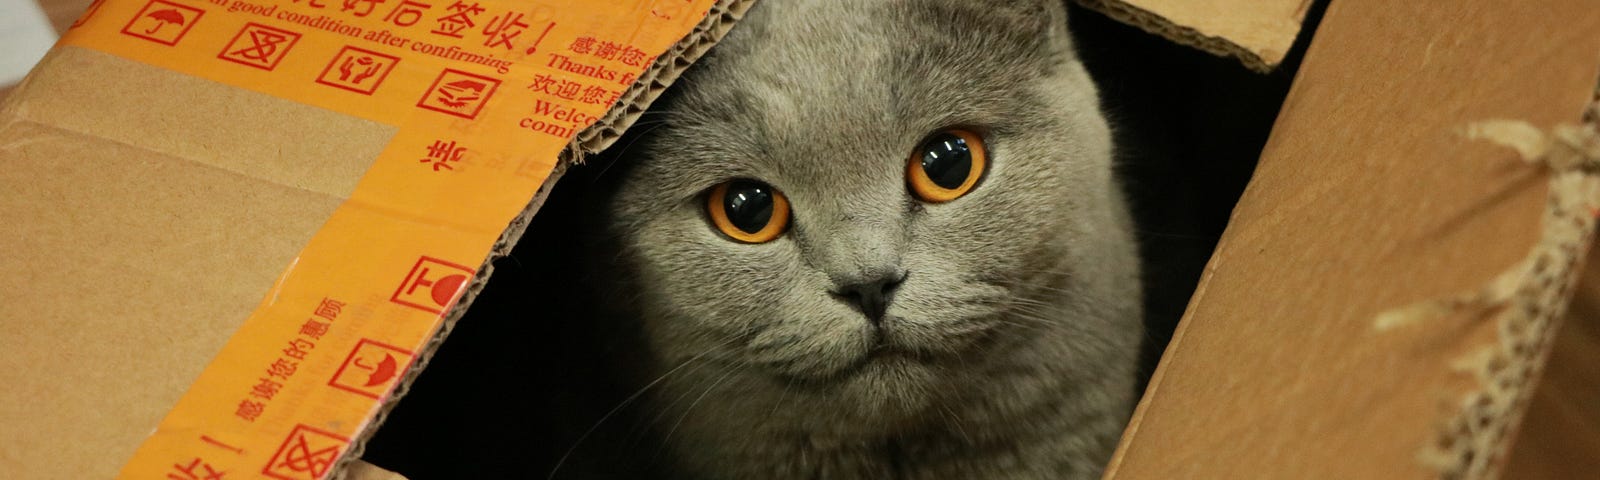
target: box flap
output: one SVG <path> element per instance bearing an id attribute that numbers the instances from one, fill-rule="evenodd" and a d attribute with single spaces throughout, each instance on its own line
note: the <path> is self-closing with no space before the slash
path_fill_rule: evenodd
<path id="1" fill-rule="evenodd" d="M 1591 95 L 1600 61 L 1600 11 L 1582 0 L 1548 0 L 1512 3 L 1478 0 L 1458 2 L 1450 8 L 1369 0 L 1338 0 L 1329 6 L 1255 173 L 1108 471 L 1108 478 L 1433 478 L 1441 472 L 1421 458 L 1462 410 L 1462 396 L 1483 386 L 1452 367 L 1461 359 L 1497 342 L 1497 323 L 1458 317 L 1382 332 L 1374 330 L 1375 318 L 1391 309 L 1475 290 L 1519 263 L 1538 235 L 1546 199 L 1546 173 L 1519 160 L 1513 151 L 1464 137 L 1467 124 L 1499 118 L 1520 119 L 1542 127 L 1575 122 Z"/>
<path id="2" fill-rule="evenodd" d="M 0 403 L 0 421 L 6 424 L 0 468 L 19 478 L 110 478 L 186 390 L 318 228 L 349 193 L 360 173 L 394 132 L 394 128 L 91 51 L 68 48 L 51 53 L 0 115 L 0 192 L 0 220 L 16 240 L 0 258 L 0 269 L 15 273 L 0 280 L 6 322 L 32 327 L 0 337 L 0 382 L 8 386 Z M 285 167 L 326 165 L 321 176 L 284 169 L 272 174 L 249 168 L 249 160 L 278 156 L 318 160 Z M 179 91 L 185 95 L 148 95 L 153 91 Z"/>
<path id="3" fill-rule="evenodd" d="M 560 151 L 567 160 L 603 147 L 732 25 L 748 5 L 746 0 L 629 1 L 578 9 L 488 1 L 451 6 L 424 2 L 333 2 L 150 0 L 99 0 L 0 108 L 0 220 L 18 241 L 1 256 L 0 318 L 22 327 L 0 336 L 0 424 L 0 471 L 23 478 L 148 478 L 226 470 L 240 476 L 328 478 L 362 449 L 362 443 L 488 277 L 490 257 L 505 253 L 537 206 Z M 465 40 L 448 29 L 454 14 L 481 15 Z"/>
<path id="4" fill-rule="evenodd" d="M 1251 69 L 1263 72 L 1273 70 L 1284 60 L 1300 31 L 1314 0 L 1075 0 L 1080 4 L 1169 39 L 1216 55 L 1235 58 Z"/>

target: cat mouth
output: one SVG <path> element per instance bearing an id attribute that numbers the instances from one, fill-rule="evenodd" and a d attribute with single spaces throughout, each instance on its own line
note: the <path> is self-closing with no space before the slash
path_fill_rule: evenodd
<path id="1" fill-rule="evenodd" d="M 809 355 L 773 363 L 769 372 L 786 384 L 826 389 L 858 381 L 873 381 L 887 379 L 919 377 L 959 367 L 955 360 L 969 353 L 969 349 L 982 343 L 981 339 L 962 348 L 940 348 L 953 346 L 939 342 L 945 338 L 934 338 L 906 331 L 897 331 L 891 327 L 872 330 L 859 349 L 850 358 L 838 358 L 837 362 L 815 363 L 797 361 Z M 810 368 L 795 368 L 803 365 Z"/>
<path id="2" fill-rule="evenodd" d="M 851 362 L 836 370 L 814 374 L 799 374 L 791 372 L 780 373 L 779 376 L 792 385 L 803 385 L 819 388 L 834 386 L 863 377 L 877 375 L 889 375 L 901 370 L 930 363 L 932 359 L 921 353 L 888 344 L 880 341 L 872 348 Z"/>

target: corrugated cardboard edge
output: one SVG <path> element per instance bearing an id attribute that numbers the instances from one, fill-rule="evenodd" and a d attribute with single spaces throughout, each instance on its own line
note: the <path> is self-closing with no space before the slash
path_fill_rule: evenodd
<path id="1" fill-rule="evenodd" d="M 651 103 L 688 68 L 722 38 L 753 4 L 756 0 L 719 0 L 703 22 L 670 50 L 659 57 L 653 66 L 622 96 L 620 101 L 600 121 L 580 132 L 569 146 L 568 151 L 580 153 L 567 159 L 581 164 L 583 154 L 596 153 L 608 147 L 647 110 Z"/>
<path id="2" fill-rule="evenodd" d="M 1457 367 L 1476 378 L 1478 389 L 1462 396 L 1458 407 L 1439 428 L 1435 442 L 1419 453 L 1422 461 L 1437 469 L 1442 479 L 1455 480 L 1499 478 L 1545 368 L 1569 304 L 1578 285 L 1595 232 L 1596 217 L 1600 211 L 1600 161 L 1600 90 L 1586 110 L 1583 125 L 1545 135 L 1534 131 L 1518 136 L 1507 135 L 1498 141 L 1517 146 L 1529 160 L 1555 162 L 1552 150 L 1571 147 L 1572 152 L 1562 152 L 1579 163 L 1571 165 L 1549 165 L 1552 169 L 1541 238 L 1525 261 L 1504 275 L 1506 298 L 1490 298 L 1487 305 L 1447 305 L 1451 310 L 1496 309 L 1497 343 L 1463 359 Z M 1478 295 L 1491 297 L 1497 285 L 1491 285 Z"/>
<path id="3" fill-rule="evenodd" d="M 1073 0 L 1078 4 L 1106 15 L 1116 20 L 1139 28 L 1149 33 L 1222 57 L 1236 59 L 1249 69 L 1261 73 L 1271 72 L 1283 61 L 1296 35 L 1289 35 L 1286 42 L 1280 48 L 1257 51 L 1222 36 L 1211 35 L 1157 13 L 1120 0 Z M 1312 1 L 1306 0 L 1296 14 L 1297 19 L 1303 21 Z"/>
<path id="4" fill-rule="evenodd" d="M 701 22 L 679 42 L 657 58 L 650 68 L 628 89 L 602 119 L 579 133 L 563 151 L 555 169 L 523 211 L 510 222 L 456 304 L 444 317 L 438 330 L 418 354 L 414 363 L 390 394 L 384 398 L 378 412 L 352 441 L 331 478 L 342 479 L 349 473 L 347 466 L 361 457 L 367 442 L 406 393 L 479 293 L 484 289 L 493 273 L 494 261 L 509 254 L 525 232 L 531 220 L 546 200 L 550 192 L 569 167 L 581 163 L 584 156 L 602 151 L 618 139 L 679 76 L 724 37 L 756 0 L 718 0 Z"/>

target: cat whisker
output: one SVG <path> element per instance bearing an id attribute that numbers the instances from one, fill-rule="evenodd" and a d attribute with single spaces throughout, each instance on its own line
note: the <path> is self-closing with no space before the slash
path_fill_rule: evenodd
<path id="1" fill-rule="evenodd" d="M 661 408 L 657 415 L 648 422 L 639 422 L 629 436 L 637 435 L 644 438 L 646 430 L 660 422 L 668 413 L 674 407 L 675 407 L 691 394 L 692 389 L 686 389 L 686 391 L 680 395 L 664 408 Z M 689 376 L 699 371 L 709 364 L 708 362 L 700 362 L 694 367 L 678 377 Z"/>
<path id="2" fill-rule="evenodd" d="M 956 429 L 969 446 L 974 446 L 977 444 L 968 433 L 953 410 L 947 405 L 940 404 L 939 407 L 940 416 L 944 418 L 947 424 Z"/>
<path id="3" fill-rule="evenodd" d="M 610 168 L 623 159 L 627 151 L 632 147 L 641 139 L 645 138 L 648 134 L 656 129 L 669 123 L 669 121 L 664 120 L 659 122 L 649 123 L 651 122 L 635 123 L 631 128 L 635 131 L 640 132 L 631 139 L 613 154 L 609 155 L 611 160 L 602 167 L 599 172 L 595 173 L 591 178 L 590 184 L 592 185 L 598 182 Z M 642 126 L 648 126 L 643 131 L 637 129 Z"/>
<path id="4" fill-rule="evenodd" d="M 775 403 L 772 411 L 769 415 L 769 417 L 776 416 L 787 399 L 795 383 L 792 379 L 785 378 L 785 385 L 784 389 Z"/>
<path id="5" fill-rule="evenodd" d="M 1103 334 L 1092 328 L 1072 328 L 1071 324 L 1055 323 L 1059 326 L 1058 328 L 1068 329 L 1071 335 L 1078 338 L 1086 338 L 1094 341 L 1086 342 L 1080 342 L 1076 345 L 1098 346 L 1111 345 L 1117 344 Z M 1030 320 L 1048 324 L 1049 320 L 1035 317 L 1023 313 L 1016 318 L 1021 319 Z"/>
<path id="6" fill-rule="evenodd" d="M 557 462 L 546 479 L 553 480 L 561 468 L 583 443 L 587 439 L 597 431 L 601 425 L 614 416 L 627 406 L 641 397 L 649 390 L 689 365 L 715 352 L 720 347 L 736 341 L 737 335 L 726 340 L 722 343 L 688 359 L 658 377 L 628 397 L 604 415 L 592 426 L 574 442 L 573 446 L 568 449 Z"/>
<path id="7" fill-rule="evenodd" d="M 731 369 L 726 372 L 716 380 L 711 383 L 683 412 L 683 413 L 668 432 L 663 438 L 661 447 L 651 459 L 652 462 L 664 451 L 670 440 L 682 423 L 693 411 L 698 404 L 702 401 L 715 389 L 737 372 L 741 372 L 744 369 Z"/>

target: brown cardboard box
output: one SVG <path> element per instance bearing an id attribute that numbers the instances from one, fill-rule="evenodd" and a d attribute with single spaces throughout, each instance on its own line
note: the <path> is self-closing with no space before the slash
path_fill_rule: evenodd
<path id="1" fill-rule="evenodd" d="M 1321 23 L 1255 173 L 1108 471 L 1107 478 L 1483 478 L 1500 465 L 1541 357 L 1531 349 L 1519 360 L 1531 375 L 1488 386 L 1452 367 L 1465 357 L 1515 344 L 1501 331 L 1505 311 L 1459 313 L 1382 331 L 1373 328 L 1380 313 L 1476 289 L 1517 265 L 1541 234 L 1541 214 L 1546 204 L 1546 172 L 1518 161 L 1515 152 L 1462 135 L 1468 124 L 1491 119 L 1520 119 L 1542 127 L 1575 122 L 1592 97 L 1600 61 L 1600 9 L 1585 1 L 1506 2 L 1481 0 L 1436 4 L 1335 0 Z M 1594 390 L 1562 372 L 1583 367 L 1579 356 L 1557 356 L 1544 390 Z M 1575 427 L 1565 444 L 1573 458 L 1597 458 L 1592 440 Z M 1488 412 L 1463 403 L 1473 392 L 1502 392 Z M 1593 418 L 1598 405 L 1569 403 L 1564 418 Z M 1560 293 L 1565 277 L 1528 291 Z M 1558 317 L 1560 301 L 1539 314 Z"/>
<path id="2" fill-rule="evenodd" d="M 1080 4 L 1174 41 L 1218 55 L 1234 58 L 1253 70 L 1269 71 L 1277 67 L 1289 52 L 1314 1 L 1307 0 L 1074 0 Z"/>
<path id="3" fill-rule="evenodd" d="M 1590 375 L 1600 343 L 1584 333 L 1593 315 L 1582 295 L 1557 343 L 1543 384 L 1518 383 L 1517 392 L 1539 392 L 1530 406 L 1515 398 L 1494 421 L 1507 425 L 1506 434 L 1444 453 L 1437 444 L 1463 412 L 1460 399 L 1484 386 L 1453 366 L 1493 342 L 1497 319 L 1433 318 L 1379 332 L 1375 325 L 1383 312 L 1477 288 L 1522 260 L 1540 233 L 1547 173 L 1518 160 L 1514 151 L 1465 136 L 1468 124 L 1496 118 L 1522 119 L 1543 126 L 1574 122 L 1590 97 L 1600 65 L 1593 11 L 1576 2 L 1469 2 L 1448 11 L 1413 5 L 1375 23 L 1376 2 L 1338 0 L 1301 71 L 1259 170 L 1179 334 L 1106 478 L 1488 478 L 1503 464 L 1507 478 L 1586 478 L 1592 460 L 1600 457 L 1593 420 L 1600 412 Z M 1529 413 L 1515 452 L 1505 457 L 1522 407 Z M 1133 2 L 1109 8 L 1161 8 L 1162 2 Z M 1568 18 L 1562 28 L 1543 28 L 1557 18 Z M 1532 289 L 1560 293 L 1558 282 Z M 1484 458 L 1439 457 L 1466 451 Z M 1193 31 L 1148 29 L 1181 37 Z M 1292 40 L 1297 30 L 1284 30 L 1277 39 Z M 1293 18 L 1303 18 L 1306 6 L 1297 4 Z M 1271 8 L 1239 15 L 1271 15 Z"/>
<path id="4" fill-rule="evenodd" d="M 1495 338 L 1494 322 L 1448 318 L 1375 334 L 1370 326 L 1380 312 L 1478 287 L 1516 262 L 1535 240 L 1544 191 L 1543 172 L 1518 164 L 1507 150 L 1463 139 L 1458 130 L 1470 122 L 1503 116 L 1546 126 L 1571 120 L 1592 89 L 1600 48 L 1596 11 L 1578 0 L 1523 2 L 1465 1 L 1446 9 L 1358 0 L 1335 0 L 1311 50 L 1257 173 L 1107 477 L 1114 478 L 1399 478 L 1443 476 L 1420 458 L 1455 414 L 1456 399 L 1479 386 L 1449 367 L 1456 359 Z M 0 282 L 3 319 L 28 326 L 0 336 L 0 384 L 0 471 L 16 478 L 103 478 L 116 471 L 191 384 L 335 207 L 348 197 L 369 162 L 394 134 L 394 128 L 81 49 L 63 48 L 51 56 L 0 114 L 0 221 L 27 239 L 0 256 L 0 271 L 23 272 Z M 1594 280 L 1584 286 L 1566 330 L 1557 343 L 1506 470 L 1516 478 L 1570 478 L 1593 471 L 1573 459 L 1598 459 L 1595 377 Z M 1079 1 L 1183 42 L 1268 70 L 1277 64 L 1298 32 L 1309 2 Z M 722 2 L 721 13 L 659 64 L 648 90 L 578 137 L 573 152 L 602 149 L 674 75 L 730 26 L 747 2 Z M 262 180 L 251 160 L 317 157 L 324 165 Z M 524 215 L 504 234 L 497 252 L 516 239 Z M 62 1 L 50 0 L 47 12 L 71 11 Z M 471 302 L 471 289 L 453 311 L 454 316 Z M 448 334 L 448 320 L 428 347 Z M 340 458 L 359 455 L 359 441 Z M 383 421 L 381 409 L 363 432 Z"/>
<path id="5" fill-rule="evenodd" d="M 0 222 L 14 240 L 0 253 L 0 316 L 10 328 L 0 336 L 0 478 L 168 478 L 166 475 L 330 476 L 358 455 L 367 436 L 488 276 L 481 254 L 468 268 L 412 255 L 393 277 L 425 288 L 420 298 L 392 285 L 367 284 L 374 291 L 354 298 L 333 293 L 318 302 L 294 293 L 292 284 L 353 282 L 306 273 L 319 244 L 354 258 L 387 250 L 386 244 L 443 245 L 438 238 L 469 234 L 476 209 L 449 215 L 405 205 L 462 179 L 540 178 L 557 162 L 551 158 L 500 157 L 472 145 L 454 158 L 434 158 L 431 147 L 392 165 L 423 168 L 416 157 L 455 162 L 401 181 L 416 197 L 362 197 L 363 185 L 380 181 L 383 155 L 415 125 L 444 125 L 422 130 L 467 139 L 496 115 L 484 64 L 431 63 L 422 50 L 381 49 L 371 16 L 363 54 L 327 31 L 352 31 L 308 16 L 303 23 L 268 14 L 265 6 L 195 0 L 107 0 L 90 9 L 85 26 L 51 52 L 0 106 Z M 644 72 L 619 78 L 610 109 L 566 132 L 564 159 L 605 148 L 687 66 L 727 30 L 748 2 L 700 1 L 710 12 L 631 1 L 561 13 L 494 10 L 500 24 L 544 27 L 551 36 L 623 31 L 635 57 L 624 51 L 607 67 L 625 71 L 630 65 Z M 538 183 L 502 203 L 508 215 L 485 232 L 484 255 L 503 254 L 539 203 Z M 341 222 L 373 216 L 402 230 L 355 232 L 344 240 L 321 240 Z M 546 63 L 534 42 L 525 52 L 530 58 L 504 88 L 523 90 Z M 353 382 L 344 379 L 369 351 L 392 352 L 386 364 Z M 299 303 L 304 309 L 291 324 L 275 323 L 269 312 Z M 426 266 L 478 274 L 428 278 Z M 308 11 L 312 5 L 275 2 L 274 12 Z M 379 76 L 338 76 L 341 69 L 370 67 Z M 461 207 L 509 192 L 488 192 L 487 196 L 458 196 Z M 321 91 L 322 97 L 296 101 L 276 96 Z M 276 432 L 274 444 L 250 443 L 250 436 Z M 209 381 L 236 383 L 239 389 L 202 388 Z M 412 338 L 413 344 L 387 344 L 371 338 Z M 444 103 L 440 92 L 455 92 L 459 105 Z M 138 62 L 118 55 L 155 52 Z M 383 21 L 405 26 L 404 14 Z M 229 415 L 224 422 L 194 420 Z"/>

